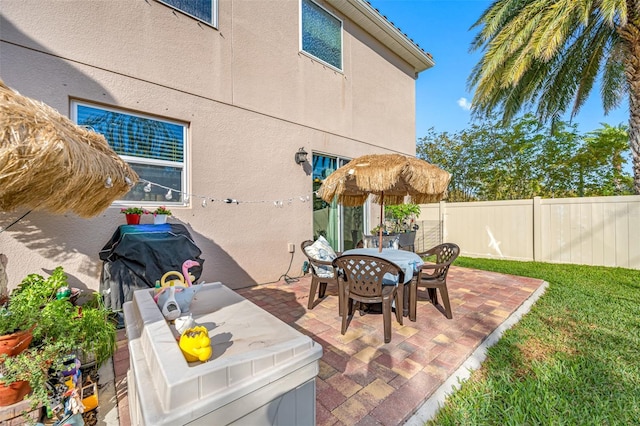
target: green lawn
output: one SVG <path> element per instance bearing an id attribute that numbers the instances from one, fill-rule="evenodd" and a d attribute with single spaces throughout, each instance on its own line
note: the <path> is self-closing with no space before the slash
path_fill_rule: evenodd
<path id="1" fill-rule="evenodd" d="M 517 325 L 507 331 L 498 343 L 489 349 L 487 358 L 480 369 L 451 396 L 430 425 L 640 425 L 640 271 L 620 268 L 463 258 L 458 258 L 454 265 L 542 279 L 550 283 L 547 291 Z"/>

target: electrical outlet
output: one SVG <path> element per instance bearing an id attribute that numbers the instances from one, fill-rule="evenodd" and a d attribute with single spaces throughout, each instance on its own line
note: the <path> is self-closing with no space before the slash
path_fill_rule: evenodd
<path id="1" fill-rule="evenodd" d="M 288 253 L 294 253 L 295 249 L 294 243 L 288 243 Z"/>

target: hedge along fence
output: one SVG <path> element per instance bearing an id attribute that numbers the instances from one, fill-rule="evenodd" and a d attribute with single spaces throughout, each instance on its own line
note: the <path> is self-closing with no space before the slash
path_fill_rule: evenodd
<path id="1" fill-rule="evenodd" d="M 426 249 L 442 241 L 453 242 L 459 245 L 463 256 L 512 259 L 516 260 L 610 266 L 640 269 L 640 196 L 617 196 L 551 199 L 537 197 L 527 200 L 519 200 L 484 202 L 439 203 L 422 205 L 419 220 L 421 227 L 416 239 L 416 250 Z"/>

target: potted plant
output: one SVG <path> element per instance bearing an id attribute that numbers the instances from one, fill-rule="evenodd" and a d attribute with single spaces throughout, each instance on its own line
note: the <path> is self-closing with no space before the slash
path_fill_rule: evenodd
<path id="1" fill-rule="evenodd" d="M 378 225 L 375 227 L 371 229 L 370 234 L 373 235 L 378 235 L 380 231 L 381 227 L 382 229 L 383 234 L 386 234 L 387 232 L 386 227 L 383 223 L 382 225 Z"/>
<path id="2" fill-rule="evenodd" d="M 142 214 L 148 213 L 143 209 L 139 207 L 127 207 L 125 208 L 121 208 L 121 213 L 125 214 L 126 220 L 128 225 L 136 225 L 140 223 L 140 219 Z"/>
<path id="3" fill-rule="evenodd" d="M 166 223 L 168 216 L 172 216 L 172 212 L 169 210 L 164 206 L 160 206 L 153 211 L 154 219 L 154 224 L 162 224 Z"/>
<path id="4" fill-rule="evenodd" d="M 35 334 L 41 333 L 41 329 L 35 329 L 39 321 L 41 314 L 41 308 L 49 301 L 55 297 L 55 292 L 60 285 L 61 275 L 55 271 L 48 280 L 43 280 L 40 276 L 33 274 L 26 277 L 23 281 L 11 294 L 0 308 L 0 335 L 6 338 L 9 336 L 27 334 L 31 337 Z M 20 352 L 20 348 L 15 348 L 9 345 L 1 345 L 4 349 L 0 350 L 0 354 L 4 353 L 11 356 L 16 354 L 11 351 L 13 350 Z"/>
<path id="5" fill-rule="evenodd" d="M 10 296 L 6 312 L 10 318 L 17 313 L 32 310 L 36 312 L 29 314 L 29 321 L 24 321 L 23 328 L 30 320 L 33 339 L 28 348 L 15 356 L 0 355 L 0 362 L 3 362 L 2 377 L 5 386 L 10 386 L 16 382 L 27 382 L 32 389 L 31 400 L 34 406 L 38 404 L 49 405 L 48 382 L 67 368 L 65 364 L 71 354 L 86 353 L 94 355 L 98 366 L 114 354 L 116 341 L 116 324 L 109 319 L 109 311 L 105 308 L 99 293 L 94 293 L 93 297 L 79 306 L 70 301 L 66 276 L 61 267 L 57 267 L 48 279 L 34 273 L 27 276 L 20 285 Z"/>
<path id="6" fill-rule="evenodd" d="M 27 380 L 16 380 L 8 382 L 4 379 L 4 367 L 2 363 L 3 359 L 17 356 L 26 350 L 32 342 L 35 325 L 38 319 L 43 299 L 36 294 L 23 292 L 14 298 L 9 298 L 0 308 L 0 406 L 10 405 L 22 400 L 24 396 L 32 390 Z"/>
<path id="7" fill-rule="evenodd" d="M 415 217 L 419 215 L 421 211 L 420 205 L 416 204 L 400 204 L 398 205 L 391 205 L 385 206 L 385 216 L 391 220 L 392 224 L 392 230 L 394 233 L 398 233 L 415 231 L 415 225 L 414 223 Z"/>
<path id="8" fill-rule="evenodd" d="M 415 222 L 415 218 L 420 214 L 421 210 L 420 205 L 416 204 L 401 204 L 397 205 L 393 205 L 385 206 L 385 216 L 390 220 L 391 224 L 392 234 L 397 235 L 399 248 L 407 248 L 413 251 L 415 242 L 416 232 L 418 226 Z"/>
<path id="9" fill-rule="evenodd" d="M 41 309 L 48 301 L 52 300 L 57 284 L 58 274 L 54 274 L 50 280 L 38 280 L 36 276 L 30 275 L 24 279 L 22 284 L 12 292 L 0 309 L 0 361 L 3 376 L 0 380 L 4 383 L 0 386 L 0 406 L 12 404 L 20 400 L 31 391 L 28 380 L 7 380 L 5 368 L 3 361 L 20 355 L 29 347 L 35 334 L 39 336 L 42 330 L 37 327 L 40 320 Z"/>

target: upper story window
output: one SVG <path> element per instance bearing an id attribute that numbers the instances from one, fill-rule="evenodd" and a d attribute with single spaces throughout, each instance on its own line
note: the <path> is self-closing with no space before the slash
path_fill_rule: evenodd
<path id="1" fill-rule="evenodd" d="M 301 50 L 307 53 L 339 70 L 342 70 L 342 21 L 337 18 L 311 0 L 301 0 Z"/>
<path id="2" fill-rule="evenodd" d="M 197 19 L 207 24 L 217 28 L 217 12 L 218 0 L 157 0 L 171 7 Z"/>
<path id="3" fill-rule="evenodd" d="M 187 134 L 187 126 L 183 123 L 169 121 L 80 102 L 72 102 L 72 116 L 77 124 L 89 127 L 105 136 L 111 148 L 136 171 L 140 178 L 154 184 L 150 185 L 141 181 L 130 190 L 121 201 L 128 204 L 132 200 L 144 205 L 184 205 L 183 195 L 186 191 L 186 162 L 185 157 Z"/>

